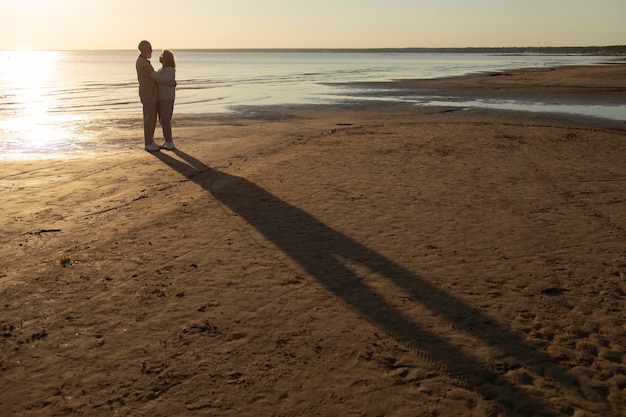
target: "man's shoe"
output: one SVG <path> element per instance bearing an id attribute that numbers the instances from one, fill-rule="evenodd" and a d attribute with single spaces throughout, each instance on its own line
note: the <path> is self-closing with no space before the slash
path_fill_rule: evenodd
<path id="1" fill-rule="evenodd" d="M 165 142 L 164 144 L 160 146 L 161 149 L 170 150 L 176 149 L 173 142 Z"/>
<path id="2" fill-rule="evenodd" d="M 145 150 L 151 152 L 159 151 L 160 149 L 161 148 L 157 145 L 153 143 L 145 146 Z"/>

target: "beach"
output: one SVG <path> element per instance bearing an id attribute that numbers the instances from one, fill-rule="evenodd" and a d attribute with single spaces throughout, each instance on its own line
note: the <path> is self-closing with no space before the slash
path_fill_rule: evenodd
<path id="1" fill-rule="evenodd" d="M 129 139 L 93 152 L 52 159 L 3 161 L 0 166 L 1 214 L 0 406 L 6 416 L 609 416 L 623 416 L 626 402 L 626 122 L 552 114 L 369 102 L 346 105 L 249 107 L 231 115 L 174 115 L 175 151 L 144 152 L 141 121 L 128 117 L 103 136 Z M 626 66 L 522 70 L 448 79 L 397 82 L 396 87 L 479 97 L 542 98 L 624 104 L 626 100 Z"/>
<path id="2" fill-rule="evenodd" d="M 498 71 L 459 77 L 450 77 L 427 80 L 404 80 L 392 83 L 371 83 L 371 85 L 386 86 L 390 84 L 400 89 L 414 89 L 436 95 L 450 95 L 458 97 L 508 99 L 546 102 L 553 102 L 561 104 L 584 104 L 588 105 L 601 104 L 607 105 L 624 103 L 624 92 L 623 87 L 625 78 L 623 65 L 614 64 L 603 66 L 566 66 L 555 68 L 531 68 L 506 71 Z"/>

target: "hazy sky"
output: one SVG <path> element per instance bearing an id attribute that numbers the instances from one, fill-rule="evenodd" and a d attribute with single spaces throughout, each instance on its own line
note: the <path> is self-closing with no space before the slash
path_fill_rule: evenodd
<path id="1" fill-rule="evenodd" d="M 0 49 L 134 49 L 140 39 L 149 39 L 155 48 L 339 48 L 402 47 L 601 46 L 626 44 L 626 0 L 166 0 L 0 0 Z"/>

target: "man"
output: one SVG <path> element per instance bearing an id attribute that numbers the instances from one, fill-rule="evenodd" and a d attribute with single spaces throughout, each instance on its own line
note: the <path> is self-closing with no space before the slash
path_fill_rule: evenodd
<path id="1" fill-rule="evenodd" d="M 138 46 L 140 54 L 136 62 L 136 68 L 139 85 L 139 94 L 141 102 L 143 106 L 143 114 L 144 134 L 145 150 L 150 152 L 159 151 L 160 147 L 154 143 L 154 134 L 156 125 L 158 100 L 157 84 L 154 78 L 156 73 L 149 60 L 152 54 L 152 48 L 150 43 L 143 39 Z M 173 86 L 177 85 L 174 82 Z"/>

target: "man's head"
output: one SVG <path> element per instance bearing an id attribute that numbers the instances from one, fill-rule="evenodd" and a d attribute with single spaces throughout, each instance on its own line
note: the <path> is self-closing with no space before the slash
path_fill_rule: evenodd
<path id="1" fill-rule="evenodd" d="M 150 43 L 146 40 L 143 40 L 139 43 L 138 48 L 142 56 L 147 59 L 151 59 L 150 58 L 152 54 L 152 48 Z"/>

